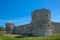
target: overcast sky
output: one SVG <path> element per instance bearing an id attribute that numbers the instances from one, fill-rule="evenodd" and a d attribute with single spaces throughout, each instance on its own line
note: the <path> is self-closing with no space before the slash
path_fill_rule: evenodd
<path id="1" fill-rule="evenodd" d="M 43 8 L 47 9 L 51 11 L 51 21 L 56 22 L 60 22 L 60 0 L 0 0 L 0 24 L 1 26 L 5 26 L 5 23 L 8 22 L 14 23 L 17 27 L 17 25 L 22 25 L 27 24 L 31 22 L 31 15 L 33 11 L 39 9 Z"/>

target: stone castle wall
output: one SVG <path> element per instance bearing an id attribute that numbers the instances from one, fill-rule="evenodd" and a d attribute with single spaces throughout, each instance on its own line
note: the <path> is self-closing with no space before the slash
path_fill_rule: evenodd
<path id="1" fill-rule="evenodd" d="M 10 28 L 10 30 L 11 32 L 15 32 L 16 34 L 26 34 L 29 35 L 31 34 L 35 36 L 47 36 L 55 33 L 60 33 L 60 23 L 56 23 L 56 22 L 51 22 L 51 16 L 50 16 L 51 15 L 49 10 L 46 10 L 46 9 L 40 9 L 40 10 L 37 10 L 32 13 L 32 22 L 29 24 L 18 26 L 14 28 L 14 26 L 13 25 L 8 25 L 8 26 L 6 26 L 7 27 L 7 30 Z M 13 30 L 13 29 L 15 29 Z M 11 28 L 12 27 L 12 28 Z M 8 32 L 8 31 L 7 32 Z"/>
<path id="2" fill-rule="evenodd" d="M 51 23 L 53 27 L 53 33 L 55 34 L 56 33 L 60 33 L 60 23 L 56 22 L 51 22 Z"/>
<path id="3" fill-rule="evenodd" d="M 15 25 L 12 23 L 6 23 L 6 33 L 13 33 L 14 31 Z"/>
<path id="4" fill-rule="evenodd" d="M 25 25 L 24 25 L 16 27 L 15 32 L 15 33 L 20 34 L 31 34 L 32 29 L 30 28 L 32 27 L 31 24 L 27 24 Z"/>
<path id="5" fill-rule="evenodd" d="M 37 10 L 32 13 L 33 14 L 32 17 L 32 23 L 33 29 L 32 30 L 32 34 L 38 36 L 47 36 L 52 34 L 51 28 L 51 24 L 50 17 L 51 19 L 50 15 L 50 11 L 49 11 L 45 9 L 39 9 L 41 10 Z"/>

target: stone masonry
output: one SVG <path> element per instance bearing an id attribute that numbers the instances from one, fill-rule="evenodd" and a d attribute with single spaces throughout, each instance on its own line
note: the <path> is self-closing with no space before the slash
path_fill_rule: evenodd
<path id="1" fill-rule="evenodd" d="M 50 11 L 49 11 L 45 9 L 39 9 L 41 10 L 37 10 L 33 12 L 32 19 L 32 25 L 33 29 L 32 30 L 32 34 L 38 36 L 47 36 L 52 34 L 51 25 L 50 17 L 51 19 L 50 15 Z"/>
<path id="2" fill-rule="evenodd" d="M 51 14 L 49 10 L 45 9 L 38 9 L 40 10 L 35 10 L 32 14 L 32 19 L 31 23 L 24 25 L 19 26 L 15 26 L 12 24 L 7 23 L 6 25 L 7 33 L 13 33 L 20 34 L 24 34 L 36 36 L 47 36 L 51 35 L 55 33 L 60 33 L 59 29 L 60 31 L 60 23 L 51 22 Z"/>
<path id="3" fill-rule="evenodd" d="M 13 33 L 15 28 L 15 25 L 12 23 L 6 23 L 6 33 Z"/>

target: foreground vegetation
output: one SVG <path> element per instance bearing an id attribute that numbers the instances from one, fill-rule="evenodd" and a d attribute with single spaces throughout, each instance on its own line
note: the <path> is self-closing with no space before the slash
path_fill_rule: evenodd
<path id="1" fill-rule="evenodd" d="M 0 34 L 0 40 L 60 40 L 60 34 L 54 34 L 53 36 L 41 37 L 24 37 L 20 38 L 16 38 L 14 37 L 19 35 L 15 35 L 7 34 Z M 20 34 L 20 36 L 21 36 L 21 35 Z"/>

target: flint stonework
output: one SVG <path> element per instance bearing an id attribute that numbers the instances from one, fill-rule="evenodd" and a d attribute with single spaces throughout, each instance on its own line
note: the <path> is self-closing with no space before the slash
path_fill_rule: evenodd
<path id="1" fill-rule="evenodd" d="M 6 25 L 6 29 L 7 33 L 10 33 L 23 34 L 35 36 L 49 36 L 55 33 L 60 33 L 59 29 L 60 31 L 60 23 L 55 22 L 51 22 L 51 14 L 49 10 L 45 9 L 40 9 L 38 10 L 34 10 L 36 11 L 32 12 L 32 19 L 31 23 L 25 25 L 17 26 L 12 25 L 14 24 L 8 23 Z"/>

